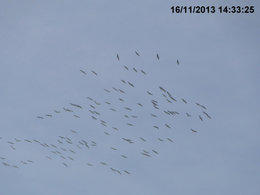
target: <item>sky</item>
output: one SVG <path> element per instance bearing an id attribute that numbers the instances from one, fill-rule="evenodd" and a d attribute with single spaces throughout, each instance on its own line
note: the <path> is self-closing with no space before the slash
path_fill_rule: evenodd
<path id="1" fill-rule="evenodd" d="M 150 0 L 136 1 L 103 0 L 93 1 L 0 1 L 0 167 L 0 194 L 48 194 L 52 195 L 87 194 L 165 195 L 178 194 L 184 195 L 193 194 L 228 194 L 259 194 L 260 168 L 260 125 L 259 118 L 260 75 L 259 61 L 260 41 L 259 2 L 246 0 L 236 1 L 158 1 Z M 251 14 L 172 14 L 170 8 L 179 5 L 228 5 L 255 6 L 255 12 Z M 163 86 L 177 101 L 167 102 L 163 94 L 171 100 L 167 93 L 161 91 L 158 86 Z M 163 113 L 164 109 L 180 113 L 171 116 Z M 151 100 L 157 100 L 160 109 L 154 109 Z M 78 142 L 86 139 L 89 149 Z M 96 110 L 101 115 L 91 114 L 89 110 Z M 134 143 L 128 143 L 121 138 L 131 139 Z M 67 112 L 62 108 L 69 108 L 74 112 Z M 82 109 L 73 106 L 69 103 L 80 105 Z M 200 107 L 196 103 L 206 106 L 207 110 Z M 99 120 L 103 120 L 107 123 L 103 126 Z M 193 117 L 187 117 L 186 112 L 190 113 Z M 68 137 L 74 144 L 68 144 Z M 211 119 L 206 116 L 203 111 L 209 114 Z M 199 115 L 203 116 L 203 121 L 199 120 Z M 61 155 L 50 151 L 60 151 Z M 142 141 L 140 137 L 145 138 L 146 142 Z M 186 105 L 181 99 L 188 101 Z M 97 120 L 93 120 L 92 116 L 96 116 Z M 50 145 L 58 146 L 58 150 Z M 143 107 L 136 105 L 141 102 Z M 133 88 L 127 82 L 134 84 Z M 37 116 L 45 117 L 40 120 Z M 159 53 L 159 60 L 155 57 Z M 124 107 L 131 107 L 130 111 Z M 191 128 L 197 131 L 192 133 Z"/>

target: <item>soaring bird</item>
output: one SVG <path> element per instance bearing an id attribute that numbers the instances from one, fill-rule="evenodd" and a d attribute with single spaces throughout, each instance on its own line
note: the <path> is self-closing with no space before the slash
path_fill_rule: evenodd
<path id="1" fill-rule="evenodd" d="M 191 131 L 195 133 L 197 132 L 197 131 L 191 128 Z"/>
<path id="2" fill-rule="evenodd" d="M 63 107 L 64 111 L 70 112 L 74 112 L 71 110 Z"/>
<path id="3" fill-rule="evenodd" d="M 195 104 L 198 106 L 199 106 L 204 109 L 206 110 L 208 109 L 204 106 L 198 103 Z"/>
<path id="4" fill-rule="evenodd" d="M 137 73 L 138 72 L 134 67 L 133 70 Z"/>
<path id="5" fill-rule="evenodd" d="M 146 75 L 146 71 L 145 73 L 142 69 L 141 72 L 145 75 Z"/>
<path id="6" fill-rule="evenodd" d="M 177 63 L 179 66 L 179 60 L 177 58 Z"/>
<path id="7" fill-rule="evenodd" d="M 128 84 L 132 87 L 134 87 L 134 85 L 130 82 L 128 80 Z"/>
<path id="8" fill-rule="evenodd" d="M 119 62 L 119 54 L 117 54 L 117 59 Z"/>
<path id="9" fill-rule="evenodd" d="M 191 117 L 191 115 L 190 114 L 186 112 L 187 117 Z"/>
<path id="10" fill-rule="evenodd" d="M 82 70 L 80 70 L 82 73 L 86 75 L 86 72 Z"/>
<path id="11" fill-rule="evenodd" d="M 70 103 L 70 105 L 78 108 L 82 109 L 82 107 L 80 105 L 72 103 Z"/>
<path id="12" fill-rule="evenodd" d="M 187 103 L 187 101 L 186 100 L 182 98 L 182 100 L 186 105 Z"/>
<path id="13" fill-rule="evenodd" d="M 140 55 L 136 50 L 135 53 L 137 56 L 141 56 Z"/>
<path id="14" fill-rule="evenodd" d="M 211 119 L 210 115 L 207 113 L 203 111 L 203 115 L 204 114 L 210 119 Z"/>
<path id="15" fill-rule="evenodd" d="M 98 74 L 94 71 L 92 70 L 91 72 L 97 76 Z"/>
<path id="16" fill-rule="evenodd" d="M 156 56 L 157 58 L 159 61 L 159 56 L 158 52 Z"/>

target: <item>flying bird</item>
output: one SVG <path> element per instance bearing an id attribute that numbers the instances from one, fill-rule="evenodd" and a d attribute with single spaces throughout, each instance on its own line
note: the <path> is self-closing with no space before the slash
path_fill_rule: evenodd
<path id="1" fill-rule="evenodd" d="M 137 56 L 141 56 L 140 55 L 136 50 L 135 53 Z"/>
<path id="2" fill-rule="evenodd" d="M 191 131 L 195 133 L 197 132 L 197 131 L 191 128 Z"/>
<path id="3" fill-rule="evenodd" d="M 92 70 L 91 72 L 97 76 L 98 74 L 94 71 Z"/>
<path id="4" fill-rule="evenodd" d="M 87 73 L 85 71 L 81 70 L 79 71 L 86 75 Z"/>

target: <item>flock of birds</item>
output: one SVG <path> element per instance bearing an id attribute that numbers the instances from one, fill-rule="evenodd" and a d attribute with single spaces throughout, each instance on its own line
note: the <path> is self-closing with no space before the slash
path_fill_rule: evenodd
<path id="1" fill-rule="evenodd" d="M 153 158 L 160 154 L 159 145 L 164 143 L 173 144 L 174 140 L 171 133 L 176 129 L 175 120 L 182 119 L 188 120 L 191 119 L 202 122 L 212 117 L 207 113 L 207 108 L 200 103 L 188 101 L 187 99 L 177 97 L 164 87 L 154 85 L 155 89 L 143 91 L 143 85 L 135 82 L 138 80 L 131 80 L 131 74 L 137 74 L 144 79 L 149 73 L 140 68 L 121 65 L 119 53 L 116 58 L 125 74 L 130 75 L 130 79 L 125 79 L 119 78 L 117 83 L 119 87 L 113 87 L 100 89 L 104 95 L 98 98 L 88 96 L 83 98 L 85 103 L 70 102 L 59 109 L 53 109 L 52 112 L 36 116 L 38 120 L 46 122 L 62 115 L 66 115 L 67 120 L 88 121 L 92 129 L 88 137 L 86 130 L 81 130 L 69 129 L 62 135 L 57 136 L 55 141 L 51 142 L 47 142 L 36 139 L 23 139 L 19 138 L 9 139 L 5 142 L 4 138 L 0 137 L 0 141 L 6 143 L 14 152 L 19 148 L 19 144 L 24 144 L 24 147 L 31 147 L 35 148 L 40 147 L 44 152 L 44 158 L 48 161 L 55 161 L 67 168 L 73 165 L 77 160 L 82 162 L 85 166 L 91 167 L 98 166 L 105 167 L 115 173 L 121 175 L 129 175 L 133 172 L 122 167 L 123 161 L 114 165 L 108 161 L 114 162 L 116 158 L 125 159 L 137 158 L 132 155 L 138 155 L 142 158 Z M 0 155 L 0 159 L 3 166 L 14 168 L 18 168 L 36 163 L 36 161 L 31 159 L 23 159 L 13 163 L 12 160 Z M 90 151 L 94 151 L 100 147 L 103 152 L 102 159 L 95 162 L 88 160 L 78 158 L 82 154 L 86 154 Z M 79 74 L 84 77 L 88 77 L 92 75 L 94 79 L 102 78 L 99 73 L 93 70 L 80 69 Z M 191 104 L 195 107 L 197 107 L 198 113 L 190 112 L 186 110 L 177 110 L 181 106 L 185 106 Z M 192 133 L 198 133 L 198 129 L 190 127 L 188 130 Z M 95 133 L 96 140 L 89 138 Z M 135 51 L 137 57 L 141 56 L 139 52 Z M 159 54 L 157 54 L 155 59 L 160 60 Z M 180 64 L 178 59 L 175 64 Z M 97 132 L 96 129 L 103 130 Z M 109 145 L 109 147 L 103 148 Z"/>

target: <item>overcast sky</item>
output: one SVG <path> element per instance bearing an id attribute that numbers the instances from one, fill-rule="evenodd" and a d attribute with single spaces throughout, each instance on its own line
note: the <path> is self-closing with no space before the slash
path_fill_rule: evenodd
<path id="1" fill-rule="evenodd" d="M 230 1 L 173 1 L 136 0 L 128 1 L 117 0 L 55 1 L 0 1 L 0 173 L 0 194 L 54 194 L 110 194 L 145 195 L 198 194 L 202 195 L 259 194 L 260 170 L 260 126 L 259 122 L 260 70 L 260 44 L 259 2 L 246 0 Z M 169 8 L 174 5 L 242 5 L 255 5 L 255 14 L 173 14 Z M 91 146 L 90 149 L 73 146 L 76 154 L 64 152 L 65 160 L 58 155 L 51 153 L 51 149 L 34 142 L 30 143 L 23 139 L 38 140 L 43 144 L 54 144 L 61 147 L 68 147 L 58 143 L 59 136 L 67 136 L 75 142 L 82 139 L 87 140 Z M 89 110 L 89 105 L 96 105 L 85 97 L 91 97 L 102 104 L 96 108 L 101 114 L 100 119 L 107 121 L 107 127 L 92 119 Z M 160 108 L 178 111 L 180 115 L 170 117 L 154 109 L 151 102 L 152 98 L 158 102 Z M 167 103 L 158 86 L 162 86 L 176 98 L 178 102 Z M 137 119 L 129 119 L 134 127 L 126 125 L 128 119 L 124 118 L 125 113 L 136 115 Z M 195 104 L 197 101 L 206 107 L 211 119 L 202 114 L 203 109 Z M 130 138 L 136 143 L 132 144 L 124 142 L 121 137 Z M 80 104 L 84 109 L 72 107 L 70 103 Z M 122 83 L 121 79 L 133 83 L 135 87 Z M 127 94 L 115 91 L 112 87 L 123 89 Z M 142 155 L 143 150 L 149 151 L 152 157 Z M 114 173 L 110 168 L 119 169 L 123 174 Z M 65 112 L 62 107 L 73 109 L 73 113 Z M 158 118 L 151 117 L 150 113 L 158 114 Z M 164 123 L 171 125 L 171 129 L 165 128 Z M 132 108 L 131 112 L 124 109 L 125 106 Z M 192 117 L 186 117 L 186 112 L 192 113 Z M 139 137 L 144 137 L 148 142 L 141 141 Z M 138 107 L 137 102 L 143 103 L 143 107 Z M 74 161 L 69 160 L 67 156 L 73 156 Z M 117 98 L 123 98 L 126 102 L 121 102 Z M 203 116 L 203 121 L 199 120 L 198 115 Z M 148 95 L 146 91 L 152 92 L 153 96 Z M 126 174 L 123 170 L 130 171 L 130 175 Z M 110 127 L 118 127 L 118 132 Z M 127 160 L 119 155 L 127 155 Z M 189 128 L 197 130 L 194 134 Z M 184 104 L 182 97 L 189 103 Z M 118 111 L 114 112 L 108 108 L 113 108 Z M 120 61 L 115 57 L 119 53 Z M 105 101 L 112 102 L 111 107 Z M 54 110 L 62 111 L 58 115 Z M 139 52 L 140 56 L 135 55 L 135 51 Z M 110 94 L 103 90 L 110 89 Z M 43 115 L 43 120 L 36 118 Z M 159 131 L 152 126 L 159 126 Z M 160 60 L 155 57 L 158 52 Z M 90 71 L 98 72 L 97 76 Z M 12 166 L 6 166 L 2 163 L 7 163 Z M 145 76 L 140 70 L 146 71 Z M 52 117 L 44 116 L 51 113 Z M 158 155 L 151 151 L 157 150 Z M 99 164 L 106 161 L 107 165 Z M 181 64 L 176 64 L 177 58 Z M 67 163 L 67 168 L 61 163 Z M 89 167 L 86 163 L 94 164 Z M 127 71 L 124 66 L 130 67 Z M 45 157 L 50 156 L 52 161 Z M 73 133 L 70 129 L 78 131 Z M 171 143 L 167 138 L 173 139 Z M 15 169 L 12 165 L 20 167 Z M 79 71 L 84 70 L 86 74 Z"/>

